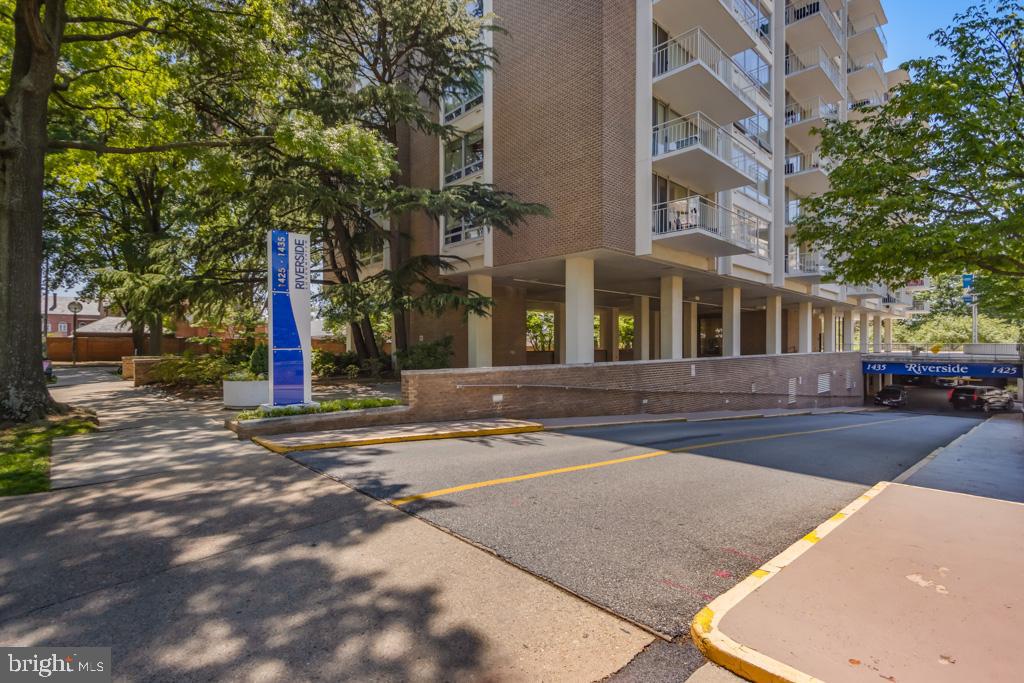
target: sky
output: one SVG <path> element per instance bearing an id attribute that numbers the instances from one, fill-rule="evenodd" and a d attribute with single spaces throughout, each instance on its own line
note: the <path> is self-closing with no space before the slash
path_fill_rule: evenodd
<path id="1" fill-rule="evenodd" d="M 884 65 L 886 69 L 896 68 L 901 63 L 912 58 L 933 56 L 939 53 L 939 49 L 927 36 L 935 30 L 950 25 L 954 15 L 977 3 L 973 0 L 881 0 L 888 19 L 888 24 L 884 26 L 888 44 L 888 55 Z"/>

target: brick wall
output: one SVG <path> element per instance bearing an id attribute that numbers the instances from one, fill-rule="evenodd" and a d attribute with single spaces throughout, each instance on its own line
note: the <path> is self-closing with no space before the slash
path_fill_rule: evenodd
<path id="1" fill-rule="evenodd" d="M 586 365 L 524 366 L 505 368 L 404 372 L 403 377 L 403 396 L 418 420 L 440 420 L 467 417 L 550 417 L 607 414 L 654 413 L 782 407 L 821 407 L 859 404 L 862 396 L 860 357 L 859 353 L 814 353 L 656 361 Z M 818 393 L 818 374 L 828 374 L 830 387 L 828 393 Z M 796 380 L 796 401 L 790 404 L 788 392 L 790 378 Z M 847 390 L 847 373 L 853 385 Z"/>
<path id="2" fill-rule="evenodd" d="M 510 235 L 496 233 L 494 241 L 495 266 L 607 247 L 633 252 L 635 147 L 634 130 L 635 44 L 634 32 L 635 10 L 633 0 L 567 0 L 555 3 L 538 0 L 495 0 L 495 11 L 506 33 L 494 35 L 495 48 L 500 58 L 494 76 L 494 180 L 496 185 L 526 200 L 545 204 L 553 212 L 550 218 L 532 217 Z"/>
<path id="3" fill-rule="evenodd" d="M 801 408 L 861 405 L 863 396 L 860 353 L 812 353 L 578 365 L 531 365 L 497 368 L 408 371 L 402 374 L 403 408 L 378 409 L 263 420 L 225 423 L 241 437 L 392 424 L 497 417 L 529 418 L 773 408 Z M 819 374 L 828 374 L 830 388 L 826 393 L 818 393 Z M 796 380 L 795 402 L 789 402 L 789 380 Z"/>

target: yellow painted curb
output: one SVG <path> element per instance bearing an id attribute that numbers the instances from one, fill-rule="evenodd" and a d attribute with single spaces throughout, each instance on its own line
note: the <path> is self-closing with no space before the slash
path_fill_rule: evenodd
<path id="1" fill-rule="evenodd" d="M 293 452 L 397 443 L 405 442 L 501 435 L 543 431 L 543 425 L 537 424 L 527 424 L 510 427 L 484 428 L 468 430 L 400 435 L 381 437 L 371 437 L 340 441 L 328 441 L 298 444 L 293 446 L 286 445 L 261 437 L 253 437 L 252 441 L 278 454 L 285 454 Z"/>
<path id="2" fill-rule="evenodd" d="M 880 482 L 805 536 L 778 555 L 731 589 L 712 601 L 696 615 L 691 624 L 691 638 L 708 659 L 755 683 L 823 683 L 816 678 L 733 640 L 719 629 L 719 624 L 728 611 L 821 540 L 888 486 L 890 482 Z"/>

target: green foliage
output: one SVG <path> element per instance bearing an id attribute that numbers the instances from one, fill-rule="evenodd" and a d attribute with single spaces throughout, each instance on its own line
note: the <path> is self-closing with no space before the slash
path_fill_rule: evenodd
<path id="1" fill-rule="evenodd" d="M 269 372 L 269 352 L 267 344 L 262 343 L 255 345 L 248 359 L 248 368 L 253 374 L 266 376 Z"/>
<path id="2" fill-rule="evenodd" d="M 634 316 L 619 316 L 618 322 L 620 345 L 623 348 L 633 348 L 634 344 L 635 324 Z"/>
<path id="3" fill-rule="evenodd" d="M 260 381 L 267 380 L 267 375 L 254 373 L 250 368 L 247 367 L 230 372 L 227 376 L 222 377 L 224 381 Z"/>
<path id="4" fill-rule="evenodd" d="M 27 424 L 0 430 L 0 496 L 18 495 L 49 490 L 50 457 L 52 442 L 54 438 L 86 433 L 96 429 L 95 422 L 75 416 L 43 423 Z"/>
<path id="5" fill-rule="evenodd" d="M 401 402 L 394 399 L 386 398 L 362 398 L 358 399 L 342 399 L 322 402 L 316 406 L 279 407 L 270 409 L 256 409 L 244 411 L 238 414 L 237 420 L 247 420 L 308 414 L 324 413 L 384 407 L 397 405 Z"/>
<path id="6" fill-rule="evenodd" d="M 894 342 L 926 345 L 935 344 L 956 344 L 972 342 L 972 318 L 968 315 L 938 314 L 917 322 L 898 321 L 893 330 Z M 979 343 L 1017 343 L 1024 342 L 1024 328 L 1005 321 L 979 314 Z"/>
<path id="7" fill-rule="evenodd" d="M 527 343 L 533 350 L 542 351 L 552 351 L 554 347 L 555 324 L 553 311 L 534 311 L 530 310 L 526 315 L 526 327 Z"/>
<path id="8" fill-rule="evenodd" d="M 356 354 L 351 352 L 334 353 L 319 349 L 314 349 L 312 353 L 311 365 L 313 374 L 322 377 L 330 377 L 347 374 L 347 368 L 359 362 Z"/>
<path id="9" fill-rule="evenodd" d="M 396 352 L 399 368 L 403 370 L 426 369 L 440 369 L 450 367 L 454 353 L 453 346 L 453 340 L 451 336 L 447 336 L 442 339 L 431 342 L 423 342 L 412 345 L 406 350 Z"/>
<path id="10" fill-rule="evenodd" d="M 360 366 L 355 364 L 348 364 L 344 370 L 344 374 L 348 379 L 353 380 L 357 379 L 361 370 Z"/>
<path id="11" fill-rule="evenodd" d="M 180 386 L 214 385 L 220 383 L 225 377 L 240 369 L 231 365 L 223 356 L 215 355 L 196 355 L 187 353 L 181 356 L 165 356 L 150 368 L 149 375 L 156 383 Z"/>
<path id="12" fill-rule="evenodd" d="M 898 286 L 918 277 L 973 272 L 992 280 L 992 294 L 1008 289 L 1019 292 L 1024 265 L 1024 127 L 1024 5 L 1020 1 L 990 1 L 970 8 L 955 17 L 953 25 L 930 35 L 941 49 L 940 56 L 907 62 L 912 80 L 900 86 L 885 105 L 869 109 L 864 122 L 830 122 L 822 132 L 821 155 L 835 164 L 829 172 L 831 189 L 820 197 L 801 201 L 805 210 L 797 225 L 799 240 L 821 244 L 838 279 L 855 284 L 879 281 Z"/>

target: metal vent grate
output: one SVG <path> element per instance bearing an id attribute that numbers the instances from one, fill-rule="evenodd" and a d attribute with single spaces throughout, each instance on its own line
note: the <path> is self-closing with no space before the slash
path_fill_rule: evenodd
<path id="1" fill-rule="evenodd" d="M 822 373 L 817 375 L 817 394 L 826 394 L 831 392 L 831 375 L 828 373 Z"/>
<path id="2" fill-rule="evenodd" d="M 788 403 L 792 405 L 797 402 L 796 396 L 797 392 L 797 378 L 789 378 L 788 383 Z"/>

